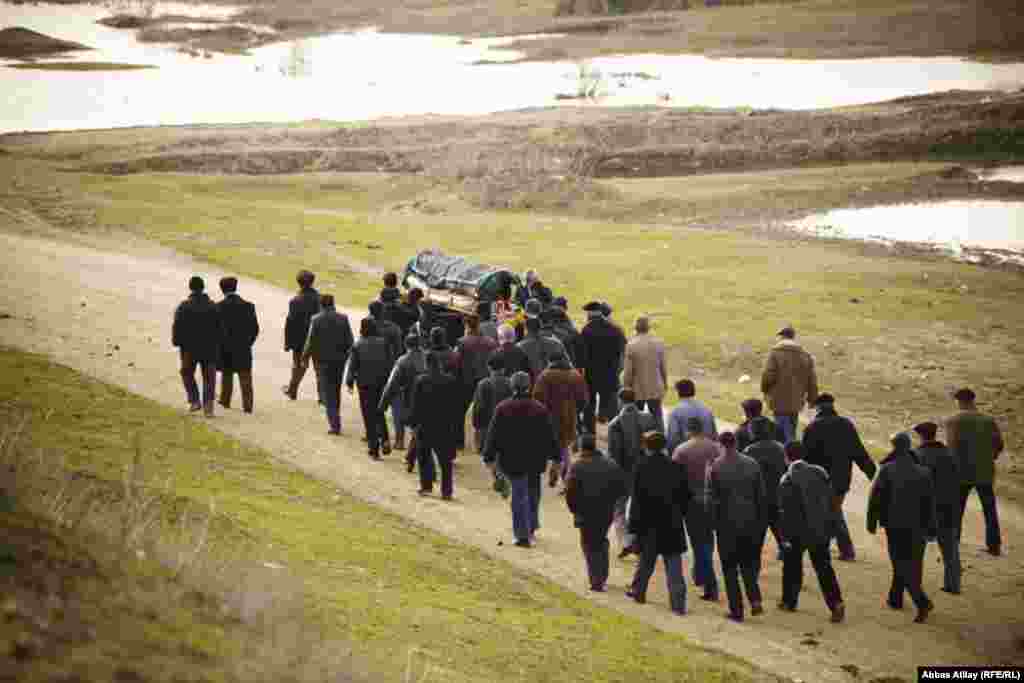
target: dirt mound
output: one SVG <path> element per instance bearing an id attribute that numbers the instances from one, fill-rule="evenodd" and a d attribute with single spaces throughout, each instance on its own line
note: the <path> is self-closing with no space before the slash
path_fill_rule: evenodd
<path id="1" fill-rule="evenodd" d="M 20 27 L 11 27 L 0 30 L 0 57 L 11 58 L 27 58 L 43 56 L 78 50 L 88 50 L 93 49 L 78 43 L 54 38 L 38 32 Z"/>
<path id="2" fill-rule="evenodd" d="M 374 150 L 346 150 L 286 149 L 247 153 L 224 152 L 220 153 L 180 154 L 154 156 L 123 162 L 117 162 L 95 167 L 90 170 L 117 175 L 148 172 L 168 172 L 214 174 L 219 173 L 253 175 L 323 172 L 418 172 L 422 167 L 398 154 Z"/>

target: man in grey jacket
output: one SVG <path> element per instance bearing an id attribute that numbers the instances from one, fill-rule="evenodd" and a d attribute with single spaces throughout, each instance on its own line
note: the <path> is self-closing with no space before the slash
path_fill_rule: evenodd
<path id="1" fill-rule="evenodd" d="M 337 435 L 341 434 L 340 394 L 345 365 L 350 351 L 353 345 L 353 336 L 347 316 L 336 311 L 333 296 L 328 293 L 320 297 L 321 312 L 314 316 L 310 324 L 308 336 L 299 362 L 299 366 L 308 366 L 309 360 L 313 359 L 318 370 L 321 393 L 325 405 L 330 434 Z"/>
<path id="2" fill-rule="evenodd" d="M 634 536 L 628 532 L 626 520 L 626 509 L 633 482 L 633 473 L 638 462 L 646 456 L 642 444 L 642 436 L 645 432 L 658 430 L 657 422 L 650 413 L 640 412 L 633 389 L 623 389 L 617 394 L 622 407 L 620 413 L 609 424 L 608 432 L 609 456 L 622 470 L 626 479 L 626 494 L 616 503 L 614 523 L 621 548 L 618 558 L 622 559 L 631 554 L 638 554 Z"/>
<path id="3" fill-rule="evenodd" d="M 392 348 L 388 341 L 378 335 L 375 321 L 371 318 L 365 318 L 361 321 L 360 338 L 352 348 L 345 374 L 345 382 L 351 394 L 358 383 L 360 405 L 367 437 L 369 457 L 379 459 L 381 451 L 387 456 L 391 451 L 385 414 L 379 408 L 383 391 L 391 372 L 395 360 L 392 354 Z"/>
<path id="4" fill-rule="evenodd" d="M 411 411 L 412 393 L 416 377 L 426 372 L 426 363 L 425 356 L 420 347 L 420 337 L 410 333 L 405 340 L 406 353 L 399 358 L 392 370 L 384 389 L 378 409 L 383 412 L 388 405 L 392 406 L 395 419 L 395 449 L 405 450 L 405 427 Z"/>
<path id="5" fill-rule="evenodd" d="M 541 332 L 541 322 L 539 318 L 527 318 L 525 325 L 526 329 L 526 336 L 517 345 L 529 358 L 531 382 L 535 383 L 540 374 L 548 367 L 550 358 L 559 353 L 569 358 L 562 343 L 552 336 L 547 336 Z"/>

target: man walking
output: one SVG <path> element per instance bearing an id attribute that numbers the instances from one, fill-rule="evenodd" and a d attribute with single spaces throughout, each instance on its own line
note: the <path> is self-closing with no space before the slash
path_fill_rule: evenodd
<path id="1" fill-rule="evenodd" d="M 655 418 L 658 431 L 665 432 L 665 422 L 662 410 L 662 401 L 668 385 L 664 343 L 650 334 L 650 322 L 648 316 L 641 316 L 635 321 L 636 336 L 626 345 L 623 375 L 623 386 L 634 390 L 639 408 L 647 410 Z"/>
<path id="2" fill-rule="evenodd" d="M 390 404 L 395 412 L 395 449 L 405 450 L 405 427 L 410 417 L 412 394 L 416 378 L 426 372 L 426 363 L 425 356 L 420 347 L 420 337 L 410 333 L 405 340 L 406 353 L 397 360 L 386 383 L 378 409 L 382 412 Z M 407 462 L 415 457 L 407 454 Z"/>
<path id="3" fill-rule="evenodd" d="M 692 500 L 686 520 L 686 529 L 694 555 L 693 566 L 693 583 L 703 588 L 702 600 L 716 602 L 719 598 L 718 582 L 715 574 L 713 559 L 715 543 L 714 527 L 708 495 L 707 482 L 712 464 L 721 454 L 721 448 L 704 430 L 704 422 L 698 417 L 690 417 L 687 421 L 688 439 L 673 452 L 673 461 L 684 467 Z"/>
<path id="4" fill-rule="evenodd" d="M 1004 442 L 998 425 L 992 417 L 980 412 L 976 405 L 976 395 L 970 388 L 962 388 L 954 394 L 958 410 L 957 414 L 947 419 L 945 425 L 947 442 L 959 465 L 961 482 L 958 538 L 962 529 L 962 519 L 971 490 L 976 489 L 982 504 L 985 522 L 987 551 L 993 556 L 1001 555 L 1001 538 L 996 499 L 994 491 L 995 462 L 1004 449 Z"/>
<path id="5" fill-rule="evenodd" d="M 865 448 L 856 428 L 851 420 L 837 414 L 834 404 L 836 399 L 830 394 L 824 393 L 816 397 L 817 415 L 804 431 L 803 440 L 807 463 L 821 466 L 829 475 L 834 494 L 834 519 L 832 535 L 837 541 L 839 549 L 839 560 L 853 562 L 856 557 L 855 549 L 851 538 L 843 509 L 845 498 L 850 489 L 853 463 L 857 465 L 869 480 L 875 476 L 876 466 Z"/>
<path id="6" fill-rule="evenodd" d="M 743 452 L 754 441 L 751 426 L 755 420 L 765 420 L 771 424 L 775 440 L 785 445 L 787 441 L 785 433 L 780 426 L 763 414 L 763 404 L 761 400 L 756 398 L 751 398 L 743 401 L 741 405 L 745 418 L 744 422 L 738 426 L 736 431 L 737 443 L 737 450 Z"/>
<path id="7" fill-rule="evenodd" d="M 742 452 L 753 459 L 760 465 L 766 488 L 765 511 L 765 523 L 771 528 L 777 544 L 778 559 L 783 560 L 783 551 L 782 546 L 784 538 L 777 523 L 778 517 L 778 498 L 777 491 L 779 482 L 787 468 L 784 445 L 775 440 L 775 426 L 769 418 L 763 417 L 754 420 L 750 427 L 754 442 Z M 759 548 L 758 555 L 760 569 L 760 560 L 761 552 Z"/>
<path id="8" fill-rule="evenodd" d="M 233 374 L 238 374 L 244 413 L 253 413 L 254 397 L 252 375 L 253 356 L 252 348 L 259 334 L 259 325 L 254 305 L 237 295 L 237 277 L 225 277 L 220 280 L 220 288 L 225 297 L 217 305 L 222 324 L 224 337 L 221 351 L 220 366 L 222 374 L 220 403 L 226 409 L 230 408 L 233 390 Z"/>
<path id="9" fill-rule="evenodd" d="M 961 480 L 958 463 L 947 447 L 936 438 L 938 425 L 932 422 L 924 422 L 914 426 L 914 431 L 918 436 L 920 443 L 916 453 L 919 463 L 929 469 L 931 475 L 935 499 L 937 539 L 941 551 L 944 568 L 944 580 L 942 591 L 954 594 L 961 594 L 961 567 L 959 547 L 960 498 Z"/>
<path id="10" fill-rule="evenodd" d="M 642 444 L 642 437 L 645 432 L 658 430 L 653 416 L 638 409 L 633 390 L 624 388 L 618 394 L 622 410 L 609 424 L 608 432 L 609 456 L 623 471 L 626 481 L 626 493 L 616 504 L 614 523 L 620 544 L 619 560 L 639 552 L 633 535 L 629 533 L 626 521 L 626 510 L 632 488 L 636 465 L 646 456 Z"/>
<path id="11" fill-rule="evenodd" d="M 633 492 L 629 514 L 629 531 L 636 536 L 640 551 L 640 558 L 627 596 L 641 604 L 646 601 L 646 591 L 659 554 L 663 559 L 671 610 L 678 615 L 686 614 L 686 587 L 682 557 L 686 550 L 684 523 L 690 504 L 690 492 L 683 469 L 669 459 L 665 451 L 666 439 L 659 431 L 648 431 L 643 436 L 643 445 L 649 455 L 636 466 Z"/>
<path id="12" fill-rule="evenodd" d="M 301 290 L 290 302 L 284 329 L 284 351 L 293 353 L 293 365 L 290 383 L 281 389 L 289 399 L 296 400 L 298 388 L 309 366 L 301 363 L 305 356 L 303 352 L 308 336 L 312 317 L 320 311 L 320 294 L 312 287 L 316 276 L 308 270 L 301 270 L 295 279 Z M 317 360 L 313 358 L 318 399 L 325 404 L 324 398 L 320 391 L 319 370 L 316 366 Z"/>
<path id="13" fill-rule="evenodd" d="M 796 611 L 803 582 L 803 555 L 805 551 L 809 554 L 827 607 L 831 612 L 831 621 L 836 624 L 845 620 L 845 608 L 837 578 L 829 555 L 829 519 L 832 513 L 832 491 L 825 469 L 804 462 L 804 450 L 801 442 L 792 442 L 785 447 L 785 456 L 788 469 L 779 482 L 779 523 L 784 539 L 783 577 L 782 598 L 778 604 L 779 610 Z"/>
<path id="14" fill-rule="evenodd" d="M 503 360 L 499 355 L 492 355 L 488 361 L 490 375 L 479 382 L 474 395 L 472 417 L 472 422 L 476 435 L 477 450 L 482 453 L 487 439 L 487 432 L 493 418 L 494 412 L 498 404 L 513 395 L 511 383 L 504 371 Z"/>
<path id="15" fill-rule="evenodd" d="M 303 352 L 296 363 L 306 367 L 312 359 L 318 371 L 319 383 L 329 425 L 329 434 L 340 435 L 341 431 L 340 403 L 341 397 L 341 389 L 346 362 L 353 345 L 353 336 L 348 317 L 335 310 L 334 297 L 328 293 L 320 297 L 319 306 L 322 311 L 313 318 Z"/>
<path id="16" fill-rule="evenodd" d="M 744 621 L 744 606 L 739 579 L 741 573 L 752 616 L 763 613 L 762 598 L 758 580 L 760 554 L 765 532 L 766 492 L 760 466 L 752 459 L 735 451 L 735 436 L 729 431 L 720 436 L 719 442 L 724 452 L 711 466 L 708 481 L 712 517 L 717 535 L 718 549 L 729 605 L 727 618 L 739 622 Z"/>
<path id="17" fill-rule="evenodd" d="M 878 477 L 872 487 L 867 510 L 867 530 L 873 535 L 879 525 L 885 527 L 888 552 L 894 571 L 887 604 L 893 609 L 902 609 L 904 591 L 909 592 L 917 608 L 916 623 L 923 623 L 934 606 L 922 588 L 923 562 L 927 537 L 936 535 L 931 476 L 926 468 L 917 464 L 911 450 L 911 439 L 906 433 L 899 433 L 892 438 L 893 451 L 882 463 Z"/>
<path id="18" fill-rule="evenodd" d="M 572 465 L 566 478 L 566 503 L 574 518 L 574 526 L 580 530 L 581 547 L 585 558 L 591 591 L 604 592 L 608 577 L 610 561 L 608 535 L 617 502 L 626 495 L 625 475 L 615 463 L 596 450 L 596 438 L 588 433 L 580 439 L 580 459 Z"/>
<path id="19" fill-rule="evenodd" d="M 761 391 L 765 395 L 779 425 L 783 429 L 787 443 L 796 439 L 799 413 L 804 405 L 811 406 L 817 397 L 818 389 L 814 358 L 795 341 L 796 332 L 792 326 L 788 325 L 778 332 L 779 341 L 770 352 L 763 370 L 761 381 Z"/>
<path id="20" fill-rule="evenodd" d="M 483 459 L 486 464 L 496 464 L 498 471 L 508 480 L 511 487 L 511 504 L 515 545 L 529 549 L 539 528 L 539 508 L 541 493 L 541 477 L 548 465 L 560 462 L 560 452 L 550 414 L 542 404 L 530 398 L 530 378 L 528 373 L 518 372 L 511 377 L 513 397 L 497 405 L 487 436 Z"/>
<path id="21" fill-rule="evenodd" d="M 506 376 L 510 377 L 517 372 L 525 372 L 529 374 L 531 369 L 529 357 L 516 343 L 516 336 L 514 328 L 506 323 L 498 327 L 499 346 L 492 356 L 499 358 L 504 369 Z"/>
<path id="22" fill-rule="evenodd" d="M 431 493 L 435 479 L 435 456 L 441 477 L 441 494 L 443 500 L 451 500 L 453 495 L 453 464 L 457 442 L 457 421 L 459 417 L 459 390 L 457 380 L 451 375 L 443 371 L 441 357 L 429 352 L 426 357 L 427 373 L 415 379 L 410 423 L 416 430 L 416 456 L 419 468 L 420 482 L 419 495 L 427 495 Z"/>
<path id="23" fill-rule="evenodd" d="M 536 382 L 541 373 L 547 368 L 551 358 L 557 354 L 563 356 L 567 361 L 568 357 L 562 344 L 556 339 L 541 332 L 541 322 L 539 318 L 533 317 L 528 317 L 525 322 L 526 336 L 518 343 L 518 347 L 524 352 L 529 360 L 531 379 Z"/>
<path id="24" fill-rule="evenodd" d="M 359 401 L 367 438 L 369 456 L 374 459 L 379 459 L 382 450 L 384 455 L 390 454 L 391 450 L 384 411 L 379 408 L 383 391 L 395 362 L 389 342 L 378 335 L 375 321 L 371 318 L 363 318 L 360 327 L 360 338 L 352 348 L 345 375 L 345 382 L 351 394 L 356 383 L 359 388 Z"/>
<path id="25" fill-rule="evenodd" d="M 587 313 L 588 321 L 580 333 L 579 347 L 580 365 L 584 371 L 590 397 L 585 410 L 585 427 L 591 433 L 596 433 L 596 422 L 606 423 L 617 414 L 617 393 L 619 386 L 619 374 L 622 368 L 626 339 L 621 329 L 609 321 L 602 313 L 602 306 L 600 302 L 591 302 L 582 308 Z"/>
<path id="26" fill-rule="evenodd" d="M 216 385 L 216 366 L 222 342 L 223 328 L 218 308 L 204 291 L 205 283 L 200 276 L 192 276 L 189 281 L 190 296 L 176 308 L 172 328 L 172 344 L 179 348 L 181 365 L 180 371 L 191 413 L 202 409 L 206 417 L 213 417 Z M 197 365 L 200 369 L 203 382 L 201 403 L 199 388 L 194 377 Z"/>
<path id="27" fill-rule="evenodd" d="M 701 433 L 712 439 L 717 438 L 717 429 L 715 419 L 711 411 L 701 402 L 695 398 L 696 392 L 695 383 L 690 379 L 682 379 L 676 383 L 675 387 L 679 398 L 679 402 L 669 415 L 667 441 L 672 453 L 687 439 L 688 431 L 687 426 L 690 418 L 699 418 L 702 423 Z"/>
<path id="28" fill-rule="evenodd" d="M 561 464 L 560 470 L 551 472 L 561 476 L 563 480 L 567 476 L 571 461 L 569 446 L 575 441 L 577 428 L 577 402 L 587 400 L 588 396 L 586 385 L 581 375 L 572 368 L 564 351 L 556 350 L 549 357 L 549 365 L 539 376 L 534 384 L 533 397 L 547 408 L 552 420 L 560 448 Z M 557 478 L 553 475 L 549 481 L 550 486 L 555 486 Z"/>
<path id="29" fill-rule="evenodd" d="M 489 373 L 487 363 L 497 347 L 497 342 L 481 333 L 479 317 L 473 315 L 465 317 L 465 334 L 458 342 L 456 351 L 458 356 L 460 394 L 459 399 L 460 421 L 458 447 L 465 449 L 465 416 L 473 400 L 478 382 L 486 378 Z"/>

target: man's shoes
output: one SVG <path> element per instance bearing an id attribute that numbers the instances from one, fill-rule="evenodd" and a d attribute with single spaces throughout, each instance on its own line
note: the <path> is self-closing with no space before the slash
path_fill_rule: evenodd
<path id="1" fill-rule="evenodd" d="M 202 410 L 202 405 L 198 403 L 191 403 L 189 406 L 189 412 L 193 413 L 198 412 Z"/>
<path id="2" fill-rule="evenodd" d="M 418 495 L 422 497 L 424 496 L 428 496 L 432 494 L 432 489 L 428 489 L 420 488 L 418 491 Z"/>
<path id="3" fill-rule="evenodd" d="M 960 590 L 954 590 L 946 587 L 942 587 L 941 590 L 944 592 L 954 595 L 958 595 L 962 594 Z"/>
<path id="4" fill-rule="evenodd" d="M 719 602 L 719 595 L 717 592 L 711 593 L 706 592 L 700 596 L 700 599 L 704 601 L 715 602 Z"/>
<path id="5" fill-rule="evenodd" d="M 450 502 L 454 499 L 452 494 L 442 494 L 441 498 L 443 501 Z"/>
<path id="6" fill-rule="evenodd" d="M 914 619 L 914 623 L 925 623 L 929 615 L 933 608 L 933 606 L 929 605 L 919 609 Z"/>
<path id="7" fill-rule="evenodd" d="M 206 418 L 210 418 L 214 417 L 214 409 L 212 404 L 204 406 L 204 415 Z"/>
<path id="8" fill-rule="evenodd" d="M 840 553 L 837 559 L 843 562 L 856 562 L 856 555 L 853 553 Z"/>
<path id="9" fill-rule="evenodd" d="M 231 408 L 230 403 L 219 400 L 218 403 L 220 405 L 225 409 L 229 409 Z"/>
<path id="10" fill-rule="evenodd" d="M 742 623 L 744 620 L 744 615 L 741 613 L 737 613 L 730 611 L 723 616 L 728 619 L 737 623 Z"/>
<path id="11" fill-rule="evenodd" d="M 902 602 L 897 603 L 887 599 L 886 605 L 891 609 L 896 610 L 902 610 L 903 606 Z"/>
<path id="12" fill-rule="evenodd" d="M 369 457 L 374 460 L 380 460 L 380 456 L 379 452 L 375 449 L 370 449 L 368 452 Z"/>
<path id="13" fill-rule="evenodd" d="M 382 445 L 382 453 L 386 456 L 391 454 L 391 448 L 390 444 L 386 441 L 384 441 Z"/>
<path id="14" fill-rule="evenodd" d="M 845 603 L 839 603 L 831 609 L 831 617 L 830 619 L 831 623 L 842 623 L 845 619 Z"/>
<path id="15" fill-rule="evenodd" d="M 759 616 L 763 614 L 763 607 L 761 603 L 751 603 L 751 616 Z"/>
<path id="16" fill-rule="evenodd" d="M 993 547 L 986 548 L 986 552 L 991 555 L 996 557 L 1001 556 L 1001 546 L 995 546 Z"/>
<path id="17" fill-rule="evenodd" d="M 328 431 L 328 435 L 337 436 L 341 434 L 340 430 L 337 430 L 331 429 Z"/>
<path id="18" fill-rule="evenodd" d="M 416 465 L 415 460 L 407 460 L 406 465 L 407 474 L 408 473 L 413 473 Z"/>
<path id="19" fill-rule="evenodd" d="M 288 386 L 282 386 L 281 389 L 283 394 L 288 398 L 293 401 L 297 400 L 297 392 L 292 392 Z"/>
<path id="20" fill-rule="evenodd" d="M 646 598 L 644 594 L 640 593 L 635 593 L 632 589 L 626 590 L 626 596 L 634 601 L 639 604 L 645 604 Z"/>
<path id="21" fill-rule="evenodd" d="M 595 592 L 602 593 L 606 591 L 606 589 L 604 585 L 591 585 L 590 587 L 590 591 Z"/>
<path id="22" fill-rule="evenodd" d="M 531 544 L 529 540 L 523 539 L 518 539 L 514 542 L 514 546 L 522 548 L 530 548 Z"/>
<path id="23" fill-rule="evenodd" d="M 782 611 L 795 612 L 797 609 L 797 607 L 788 603 L 784 601 L 780 600 L 777 604 L 777 608 Z"/>

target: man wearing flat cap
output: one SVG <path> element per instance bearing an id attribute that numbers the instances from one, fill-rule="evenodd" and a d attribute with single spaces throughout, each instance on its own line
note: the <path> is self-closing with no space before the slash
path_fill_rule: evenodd
<path id="1" fill-rule="evenodd" d="M 987 551 L 997 557 L 1001 554 L 1001 537 L 994 486 L 995 462 L 1004 449 L 1004 442 L 998 425 L 994 418 L 979 411 L 976 405 L 976 395 L 970 388 L 962 388 L 953 394 L 959 411 L 945 421 L 945 431 L 947 443 L 959 465 L 961 483 L 958 537 L 962 528 L 963 516 L 971 490 L 976 489 L 982 505 L 985 521 Z"/>
<path id="2" fill-rule="evenodd" d="M 625 348 L 627 341 L 624 332 L 604 315 L 602 302 L 593 301 L 582 307 L 589 319 L 581 332 L 579 346 L 579 365 L 584 371 L 590 395 L 584 415 L 585 428 L 591 433 L 596 433 L 596 424 L 598 420 L 605 424 L 618 413 L 617 396 L 619 385 L 619 375 L 622 369 Z"/>
<path id="3" fill-rule="evenodd" d="M 642 443 L 649 456 L 636 465 L 633 491 L 628 514 L 628 531 L 635 535 L 640 551 L 640 558 L 627 596 L 639 603 L 645 603 L 647 588 L 659 554 L 663 559 L 671 610 L 678 615 L 686 614 L 686 585 L 683 572 L 682 555 L 686 550 L 684 524 L 690 501 L 690 491 L 683 468 L 671 460 L 666 452 L 666 439 L 659 431 L 644 432 Z"/>
<path id="4" fill-rule="evenodd" d="M 836 538 L 839 549 L 839 560 L 844 561 L 854 561 L 856 556 L 843 509 L 845 498 L 850 489 L 853 463 L 857 465 L 869 480 L 875 476 L 876 465 L 869 455 L 853 422 L 846 417 L 838 415 L 835 406 L 835 399 L 830 393 L 821 393 L 815 399 L 816 416 L 807 427 L 803 435 L 803 445 L 805 449 L 807 462 L 822 467 L 828 473 L 834 494 L 835 517 L 831 537 Z"/>
<path id="5" fill-rule="evenodd" d="M 961 589 L 961 567 L 959 549 L 960 474 L 958 464 L 949 449 L 937 439 L 938 424 L 932 422 L 923 422 L 913 428 L 920 442 L 915 452 L 919 463 L 929 469 L 933 484 L 936 512 L 936 537 L 941 551 L 944 568 L 944 582 L 942 590 L 954 594 L 959 594 Z"/>
<path id="6" fill-rule="evenodd" d="M 202 409 L 207 417 L 213 417 L 216 382 L 216 369 L 223 339 L 223 328 L 218 308 L 204 291 L 205 283 L 200 276 L 192 276 L 189 281 L 190 296 L 176 308 L 172 328 L 172 344 L 179 348 L 181 364 L 180 371 L 191 413 Z M 195 379 L 195 371 L 200 367 L 203 381 L 201 401 L 199 388 Z"/>
<path id="7" fill-rule="evenodd" d="M 795 341 L 796 333 L 792 325 L 785 325 L 777 334 L 779 340 L 769 353 L 761 378 L 761 389 L 775 417 L 776 422 L 784 432 L 787 443 L 796 439 L 799 413 L 805 405 L 812 406 L 818 393 L 817 377 L 813 357 Z"/>

